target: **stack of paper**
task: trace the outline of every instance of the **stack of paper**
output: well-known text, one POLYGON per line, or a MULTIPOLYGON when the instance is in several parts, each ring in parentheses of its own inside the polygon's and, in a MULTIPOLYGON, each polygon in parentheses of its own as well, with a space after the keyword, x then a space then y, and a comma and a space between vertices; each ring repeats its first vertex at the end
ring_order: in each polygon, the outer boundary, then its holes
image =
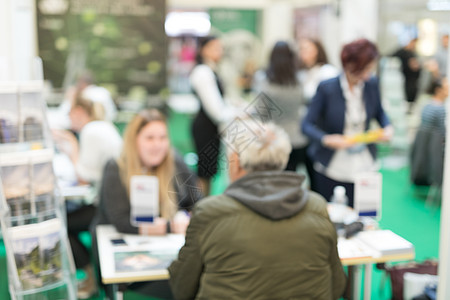
POLYGON ((338 250, 339 256, 341 260, 349 260, 372 257, 374 254, 373 250, 367 245, 361 241, 355 238, 347 239, 343 237, 340 237, 338 243, 338 250))
POLYGON ((396 234, 389 230, 371 230, 367 231, 362 231, 355 237, 369 246, 374 250, 381 256, 390 255, 405 254, 414 253, 414 248, 413 244, 396 234))

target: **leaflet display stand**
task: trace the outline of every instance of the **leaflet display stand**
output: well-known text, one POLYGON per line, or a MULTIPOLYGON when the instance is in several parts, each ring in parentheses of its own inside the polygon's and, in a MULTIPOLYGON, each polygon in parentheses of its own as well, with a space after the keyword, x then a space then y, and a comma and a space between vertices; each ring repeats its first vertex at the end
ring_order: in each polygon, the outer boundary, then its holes
POLYGON ((67 235, 64 201, 57 186, 53 166, 53 146, 46 118, 41 82, 30 82, 17 85, 10 83, 0 83, 0 223, 7 256, 9 287, 12 300, 43 299, 76 299, 76 271, 67 235))
POLYGON ((3 214, 1 220, 3 231, 3 235, 7 256, 10 297, 18 300, 35 299, 38 294, 42 299, 76 299, 75 275, 73 263, 64 222, 58 210, 52 209, 32 215, 12 217, 8 212, 3 214))

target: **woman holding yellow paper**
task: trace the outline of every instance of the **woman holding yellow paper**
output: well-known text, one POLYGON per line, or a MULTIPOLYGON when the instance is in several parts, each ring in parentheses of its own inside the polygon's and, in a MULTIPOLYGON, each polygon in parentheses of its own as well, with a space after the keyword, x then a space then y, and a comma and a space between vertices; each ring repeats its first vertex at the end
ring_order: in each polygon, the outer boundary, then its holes
POLYGON ((310 105, 308 113, 302 124, 302 130, 311 139, 311 145, 308 150, 308 154, 314 163, 314 175, 316 182, 315 190, 330 201, 335 186, 340 185, 346 188, 350 206, 353 206, 353 191, 355 176, 361 172, 375 170, 376 149, 375 142, 390 140, 393 130, 387 117, 382 107, 377 79, 372 76, 379 55, 376 45, 365 39, 359 39, 344 46, 341 53, 341 59, 343 67, 343 73, 339 76, 323 82, 319 85, 310 105), (361 135, 369 131, 369 124, 374 118, 383 129, 381 134, 369 133, 369 143, 361 142, 361 135))

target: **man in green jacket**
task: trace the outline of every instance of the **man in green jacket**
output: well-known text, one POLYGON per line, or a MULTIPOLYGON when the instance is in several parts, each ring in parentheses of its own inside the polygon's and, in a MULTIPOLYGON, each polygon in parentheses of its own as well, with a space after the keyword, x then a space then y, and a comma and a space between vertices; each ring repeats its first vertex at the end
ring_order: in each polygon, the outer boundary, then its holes
POLYGON ((186 243, 180 251, 178 258, 169 268, 171 289, 176 299, 302 299, 327 300, 339 298, 345 289, 346 279, 337 251, 337 237, 335 229, 328 216, 326 202, 320 195, 300 188, 305 177, 293 172, 284 171, 291 149, 289 138, 282 129, 272 124, 240 123, 240 136, 231 138, 227 135, 230 150, 228 159, 231 184, 222 195, 208 197, 198 202, 194 208, 192 218, 186 234, 186 243))

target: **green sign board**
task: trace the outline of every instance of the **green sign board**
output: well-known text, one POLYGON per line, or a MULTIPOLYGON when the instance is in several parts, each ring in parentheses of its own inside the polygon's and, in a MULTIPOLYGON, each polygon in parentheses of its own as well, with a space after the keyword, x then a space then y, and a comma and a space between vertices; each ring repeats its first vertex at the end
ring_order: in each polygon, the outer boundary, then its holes
POLYGON ((237 29, 245 30, 250 32, 256 35, 256 36, 260 36, 259 27, 260 12, 257 10, 245 10, 218 8, 214 8, 209 10, 211 21, 212 27, 224 33, 237 29))
POLYGON ((98 83, 107 85, 123 94, 128 93, 133 86, 142 86, 150 93, 159 93, 166 85, 166 69, 167 43, 164 29, 165 13, 165 0, 36 0, 39 55, 43 60, 44 66, 44 77, 52 83, 54 87, 66 87, 74 82, 77 74, 84 69, 90 69, 94 74, 98 83))

